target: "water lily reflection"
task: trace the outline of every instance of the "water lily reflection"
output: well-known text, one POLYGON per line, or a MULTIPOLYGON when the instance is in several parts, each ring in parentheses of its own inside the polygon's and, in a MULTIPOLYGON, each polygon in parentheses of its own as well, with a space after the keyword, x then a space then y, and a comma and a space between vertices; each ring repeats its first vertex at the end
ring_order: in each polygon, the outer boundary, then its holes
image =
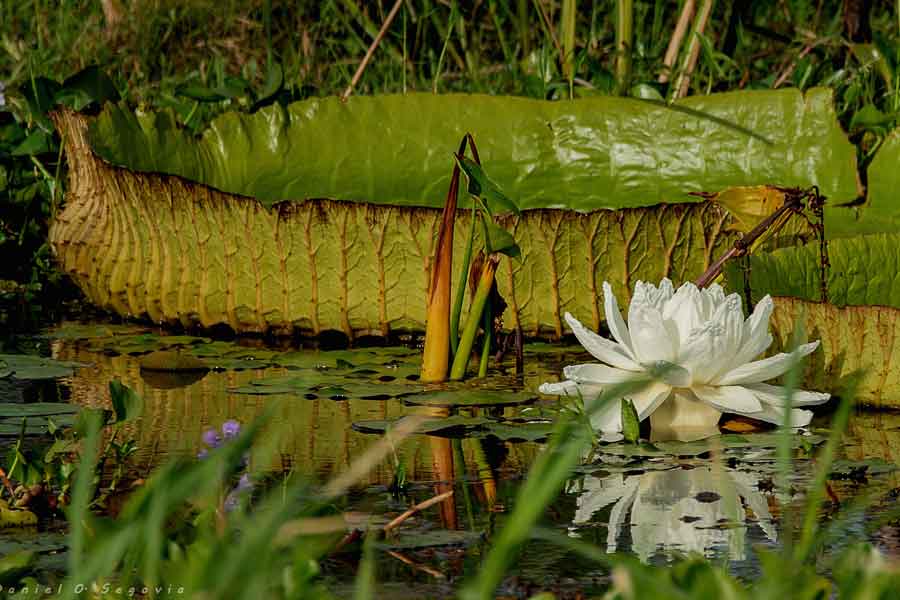
POLYGON ((645 563, 657 553, 669 551, 701 553, 710 556, 725 549, 732 560, 744 560, 746 545, 745 538, 747 527, 745 506, 749 508, 766 537, 774 542, 777 536, 766 498, 759 490, 757 477, 751 473, 708 467, 698 467, 686 470, 680 468, 629 475, 618 473, 601 478, 589 475, 573 485, 571 491, 580 490, 571 534, 576 535, 580 526, 589 523, 601 509, 611 505, 607 537, 607 551, 611 553, 618 551, 618 540, 625 529, 630 530, 633 551, 645 563))

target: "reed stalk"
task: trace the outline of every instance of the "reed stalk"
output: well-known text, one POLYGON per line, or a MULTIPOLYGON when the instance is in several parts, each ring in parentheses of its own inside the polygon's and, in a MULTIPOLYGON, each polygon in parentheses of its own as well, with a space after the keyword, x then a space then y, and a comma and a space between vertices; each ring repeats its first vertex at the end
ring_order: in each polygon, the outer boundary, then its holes
POLYGON ((633 32, 633 5, 632 0, 617 0, 616 47, 616 91, 618 95, 626 95, 630 88, 632 64, 633 32))

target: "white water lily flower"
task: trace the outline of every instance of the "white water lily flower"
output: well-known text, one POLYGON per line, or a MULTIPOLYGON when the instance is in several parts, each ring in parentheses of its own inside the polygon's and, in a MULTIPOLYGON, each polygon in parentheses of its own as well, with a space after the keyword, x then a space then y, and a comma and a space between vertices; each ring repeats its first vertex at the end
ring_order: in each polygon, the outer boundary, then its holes
MULTIPOLYGON (((604 282, 603 287, 607 323, 614 341, 602 337, 585 327, 568 312, 565 319, 582 345, 601 363, 566 366, 564 370, 565 382, 541 384, 539 391, 544 394, 581 396, 588 411, 606 386, 646 381, 637 391, 626 395, 633 402, 640 421, 658 412, 651 423, 653 429, 669 427, 673 430, 712 430, 723 411, 777 424, 784 422, 785 388, 763 383, 788 371, 796 359, 810 354, 819 346, 818 341, 801 345, 792 353, 783 353, 755 361, 774 341, 767 328, 774 304, 768 295, 757 304, 751 316, 744 320, 740 295, 726 295, 718 283, 701 290, 688 281, 675 291, 670 279, 663 279, 659 286, 639 281, 635 287, 626 322, 622 317, 609 283, 604 282)), ((594 428, 603 432, 622 431, 620 399, 594 412, 591 417, 594 428)), ((817 405, 828 401, 830 394, 795 390, 792 399, 793 406, 817 405)), ((791 422, 795 427, 808 425, 812 417, 810 410, 792 409, 791 422)))

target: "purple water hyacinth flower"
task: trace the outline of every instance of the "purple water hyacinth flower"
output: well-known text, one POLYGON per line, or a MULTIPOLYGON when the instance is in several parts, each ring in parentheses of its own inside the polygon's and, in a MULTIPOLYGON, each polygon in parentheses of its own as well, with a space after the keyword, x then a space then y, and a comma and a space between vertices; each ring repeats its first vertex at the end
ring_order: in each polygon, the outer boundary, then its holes
POLYGON ((231 512, 238 507, 242 498, 253 489, 253 484, 248 474, 244 472, 235 487, 229 492, 224 501, 223 505, 226 512, 231 512))
POLYGON ((235 490, 240 491, 244 491, 252 489, 253 485, 250 479, 249 474, 245 473, 241 475, 236 487, 235 490))
POLYGON ((216 448, 220 445, 222 440, 219 435, 217 430, 211 428, 204 431, 202 438, 204 443, 211 448, 216 448))
POLYGON ((239 435, 241 426, 239 422, 231 419, 224 422, 221 427, 222 433, 225 439, 233 439, 239 435))

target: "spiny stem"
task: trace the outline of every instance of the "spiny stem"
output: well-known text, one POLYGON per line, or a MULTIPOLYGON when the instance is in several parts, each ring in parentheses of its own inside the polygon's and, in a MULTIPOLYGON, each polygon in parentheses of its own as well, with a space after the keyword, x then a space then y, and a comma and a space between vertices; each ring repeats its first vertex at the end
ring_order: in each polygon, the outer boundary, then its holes
POLYGON ((801 209, 800 196, 788 196, 779 208, 759 223, 749 232, 744 236, 735 241, 733 247, 711 265, 695 282, 698 287, 703 288, 710 284, 720 273, 726 262, 733 257, 743 256, 757 239, 775 225, 773 232, 779 230, 788 220, 781 218, 786 212, 801 209))

